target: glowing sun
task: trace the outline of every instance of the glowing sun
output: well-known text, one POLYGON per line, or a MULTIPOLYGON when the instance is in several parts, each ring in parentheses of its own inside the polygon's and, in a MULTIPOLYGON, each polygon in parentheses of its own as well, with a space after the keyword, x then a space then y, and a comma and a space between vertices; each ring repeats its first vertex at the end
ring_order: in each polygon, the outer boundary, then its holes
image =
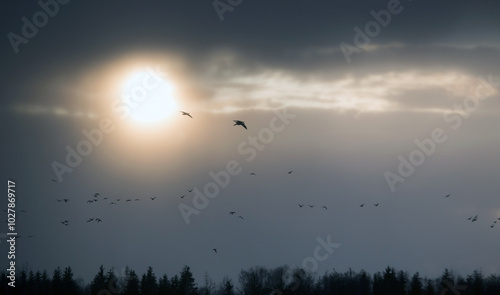
POLYGON ((126 78, 123 84, 121 99, 128 109, 128 116, 137 122, 146 123, 152 123, 162 121, 171 115, 176 109, 175 101, 173 95, 173 86, 161 74, 150 69, 135 71, 126 78))

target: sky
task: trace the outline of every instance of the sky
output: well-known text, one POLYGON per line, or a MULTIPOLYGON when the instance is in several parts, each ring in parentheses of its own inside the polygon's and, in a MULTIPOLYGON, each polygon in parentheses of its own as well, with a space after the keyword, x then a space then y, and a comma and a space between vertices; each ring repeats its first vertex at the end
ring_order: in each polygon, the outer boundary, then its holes
MULTIPOLYGON (((236 282, 239 271, 251 267, 304 266, 319 276, 326 271, 364 270, 373 273, 389 266, 432 277, 439 276, 446 267, 463 276, 479 268, 486 274, 499 273, 500 217, 499 191, 500 135, 495 127, 500 125, 500 38, 498 34, 500 2, 492 1, 319 1, 142 1, 42 1, 8 1, 0 13, 2 36, 0 78, 2 179, 15 181, 16 207, 16 265, 20 268, 39 270, 70 266, 77 277, 89 283, 101 264, 120 270, 127 266, 142 274, 151 265, 157 275, 175 275, 188 264, 200 285, 206 272, 216 283, 227 275, 236 282), (243 120, 246 127, 235 125, 233 120, 243 120)), ((5 224, 0 245, 2 266, 8 265, 5 224)), ((8 198, 2 198, 2 210, 8 209, 8 198)))

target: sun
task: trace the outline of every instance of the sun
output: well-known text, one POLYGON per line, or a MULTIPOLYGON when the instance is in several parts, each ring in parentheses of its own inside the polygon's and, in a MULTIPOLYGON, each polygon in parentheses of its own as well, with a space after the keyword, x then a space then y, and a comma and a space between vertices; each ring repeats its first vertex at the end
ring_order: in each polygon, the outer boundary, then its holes
POLYGON ((173 86, 163 75, 151 69, 135 70, 126 78, 123 84, 121 98, 122 102, 128 107, 128 117, 139 123, 155 123, 160 122, 166 119, 175 111, 176 107, 175 101, 173 95, 173 86))

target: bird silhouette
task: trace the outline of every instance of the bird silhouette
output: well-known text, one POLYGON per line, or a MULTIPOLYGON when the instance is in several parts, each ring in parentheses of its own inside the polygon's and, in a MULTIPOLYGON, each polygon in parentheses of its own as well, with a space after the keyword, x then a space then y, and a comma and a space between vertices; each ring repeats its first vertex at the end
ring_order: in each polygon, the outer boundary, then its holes
POLYGON ((216 253, 217 253, 217 249, 215 248, 212 250, 216 253))
POLYGON ((231 215, 233 215, 237 212, 232 211, 228 213, 231 215))
POLYGON ((188 189, 188 192, 192 192, 194 190, 192 189, 188 189))
POLYGON ((247 129, 246 125, 245 125, 244 121, 237 120, 233 120, 235 124, 232 126, 235 126, 240 125, 246 129, 247 129))
POLYGON ((313 205, 307 205, 311 208, 313 208, 315 206, 313 205))
POLYGON ((94 218, 90 218, 87 220, 87 224, 88 223, 94 220, 94 218))
POLYGON ((184 195, 183 195, 179 198, 184 198, 186 196, 184 195))
POLYGON ((151 200, 155 200, 157 198, 155 197, 151 197, 151 200))
POLYGON ((241 216, 237 216, 243 220, 244 218, 240 215, 241 216))
POLYGON ((249 174, 251 175, 256 175, 256 174, 252 172, 252 173, 249 174))
POLYGON ((69 200, 70 199, 65 199, 67 198, 63 199, 64 202, 68 202, 69 200))
POLYGON ((56 183, 57 181, 55 179, 51 179, 52 182, 56 183))
POLYGON ((478 217, 478 215, 474 216, 476 217, 473 217, 471 221, 473 222, 477 221, 478 217))
POLYGON ((375 204, 373 205, 377 207, 379 206, 379 203, 377 203, 375 204))
POLYGON ((115 205, 116 203, 115 202, 111 202, 110 205, 115 205))
POLYGON ((131 200, 132 199, 127 199, 126 202, 130 202, 131 200))
POLYGON ((365 204, 364 203, 359 206, 362 207, 365 205, 365 204))
POLYGON ((97 220, 95 221, 99 223, 103 221, 99 218, 94 219, 97 220))
POLYGON ((470 220, 474 217, 470 217, 466 220, 470 220))
POLYGON ((93 203, 93 200, 88 200, 87 203, 93 203))
POLYGON ((179 111, 183 114, 181 115, 190 116, 188 117, 193 118, 190 114, 190 113, 182 111, 179 111))
POLYGON ((448 194, 444 197, 446 198, 450 197, 450 194, 448 194))
POLYGON ((323 207, 326 211, 327 209, 327 207, 326 206, 322 206, 322 209, 323 207))
POLYGON ((100 196, 100 193, 95 193, 94 196, 96 198, 100 196))
POLYGON ((289 171, 286 173, 290 174, 294 171, 289 171))
POLYGON ((141 200, 137 198, 133 201, 139 201, 141 200))
POLYGON ((61 199, 57 199, 56 198, 57 202, 61 202, 63 200, 61 199))
POLYGON ((489 227, 493 228, 494 226, 494 224, 489 227))
POLYGON ((298 205, 301 209, 304 205, 305 204, 298 204, 298 205))

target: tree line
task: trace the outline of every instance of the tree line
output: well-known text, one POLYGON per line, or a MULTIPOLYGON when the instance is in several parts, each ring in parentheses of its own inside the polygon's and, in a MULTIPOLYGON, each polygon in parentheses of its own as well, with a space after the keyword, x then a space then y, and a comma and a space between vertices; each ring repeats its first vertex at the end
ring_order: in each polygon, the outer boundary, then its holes
POLYGON ((231 279, 225 277, 217 285, 206 273, 203 282, 197 284, 189 266, 185 266, 179 274, 169 277, 165 274, 158 278, 150 266, 141 276, 127 266, 120 274, 112 268, 107 270, 101 265, 90 284, 84 284, 81 279, 75 279, 71 267, 57 268, 50 274, 46 271, 28 271, 22 270, 16 278, 16 288, 8 286, 7 272, 3 271, 0 277, 0 294, 47 295, 159 295, 167 294, 172 295, 284 295, 292 294, 307 295, 337 294, 342 295, 430 295, 451 294, 474 295, 500 295, 500 275, 494 274, 485 277, 479 269, 465 276, 456 275, 446 268, 439 278, 422 277, 418 272, 411 275, 406 271, 396 269, 388 266, 384 271, 375 272, 372 276, 363 270, 356 272, 350 269, 344 272, 331 271, 317 277, 301 268, 291 268, 285 265, 271 269, 256 267, 240 271, 238 278, 239 285, 235 286, 231 279))

